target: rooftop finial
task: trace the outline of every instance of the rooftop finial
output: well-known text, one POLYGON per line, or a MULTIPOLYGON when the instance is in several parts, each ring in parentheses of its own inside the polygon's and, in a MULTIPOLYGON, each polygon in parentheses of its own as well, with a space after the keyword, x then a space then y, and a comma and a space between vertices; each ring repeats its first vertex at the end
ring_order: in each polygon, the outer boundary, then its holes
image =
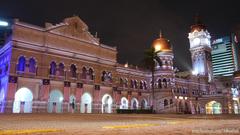
POLYGON ((160 30, 159 37, 162 38, 163 37, 162 30, 160 30))
POLYGON ((201 24, 202 23, 200 18, 199 13, 196 13, 195 18, 195 24, 201 24))
POLYGON ((98 34, 99 33, 95 32, 95 38, 98 38, 98 34))

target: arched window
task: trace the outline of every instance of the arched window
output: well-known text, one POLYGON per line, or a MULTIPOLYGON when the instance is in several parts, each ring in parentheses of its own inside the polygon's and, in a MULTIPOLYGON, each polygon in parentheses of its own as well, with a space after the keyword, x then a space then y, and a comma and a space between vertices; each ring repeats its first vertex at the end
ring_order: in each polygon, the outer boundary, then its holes
POLYGON ((86 67, 83 67, 82 70, 82 79, 86 79, 87 74, 87 70, 86 67))
POLYGON ((183 88, 183 94, 186 94, 185 88, 183 88))
POLYGON ((65 64, 61 63, 60 62, 58 70, 59 72, 59 76, 64 76, 64 65, 65 64))
POLYGON ((150 88, 152 88, 152 79, 150 82, 150 88))
POLYGON ((182 94, 182 88, 180 86, 179 90, 179 93, 182 94))
POLYGON ((170 104, 173 104, 173 100, 171 98, 170 100, 170 104))
POLYGON ((104 71, 103 70, 101 79, 103 82, 106 81, 107 77, 107 75, 106 71, 104 71))
POLYGON ((24 72, 25 70, 26 61, 24 56, 20 56, 22 57, 19 57, 18 62, 17 71, 19 71, 24 72))
POLYGON ((29 72, 34 73, 36 72, 36 62, 34 58, 30 58, 29 61, 29 72))
POLYGON ((88 73, 90 77, 90 80, 94 80, 94 72, 92 68, 90 68, 88 73))
POLYGON ((134 88, 134 81, 132 79, 130 82, 130 87, 133 88, 134 88))
POLYGON ((168 104, 168 100, 166 99, 164 99, 164 106, 167 106, 168 104))
POLYGON ((165 65, 168 66, 168 61, 165 61, 165 65))
POLYGON ((122 87, 124 84, 123 80, 124 79, 120 78, 120 86, 122 87))
POLYGON ((158 79, 158 88, 161 89, 162 88, 162 84, 161 79, 158 79))
POLYGON ((169 78, 168 80, 168 84, 170 87, 171 83, 171 80, 169 78))
POLYGON ((144 88, 146 91, 147 87, 147 83, 148 82, 144 81, 144 88))
POLYGON ((51 62, 50 67, 50 75, 56 75, 56 64, 53 60, 53 62, 51 62))
POLYGON ((140 89, 143 89, 143 81, 140 81, 140 89))
POLYGON ((179 88, 177 88, 177 93, 179 93, 179 88))
POLYGON ((134 88, 138 88, 138 84, 137 80, 134 80, 134 88))
POLYGON ((108 72, 107 79, 108 77, 107 81, 112 82, 112 76, 111 72, 108 72))
POLYGON ((167 81, 164 77, 163 82, 164 88, 167 88, 167 81))
POLYGON ((124 85, 126 87, 128 87, 128 80, 129 79, 125 78, 124 85))
POLYGON ((77 69, 75 65, 73 63, 70 67, 71 77, 73 78, 77 78, 77 72, 76 74, 77 69))

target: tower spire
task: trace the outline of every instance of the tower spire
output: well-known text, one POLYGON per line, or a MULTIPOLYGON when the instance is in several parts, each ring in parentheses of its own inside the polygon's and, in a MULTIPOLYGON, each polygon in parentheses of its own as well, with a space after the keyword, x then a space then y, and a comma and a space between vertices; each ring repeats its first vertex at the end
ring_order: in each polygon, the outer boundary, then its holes
POLYGON ((163 37, 162 30, 160 30, 159 35, 160 39, 161 38, 163 37))
POLYGON ((99 33, 95 32, 95 36, 93 37, 98 38, 98 34, 99 33))
POLYGON ((195 24, 202 24, 202 23, 199 13, 196 13, 194 20, 195 20, 195 24))

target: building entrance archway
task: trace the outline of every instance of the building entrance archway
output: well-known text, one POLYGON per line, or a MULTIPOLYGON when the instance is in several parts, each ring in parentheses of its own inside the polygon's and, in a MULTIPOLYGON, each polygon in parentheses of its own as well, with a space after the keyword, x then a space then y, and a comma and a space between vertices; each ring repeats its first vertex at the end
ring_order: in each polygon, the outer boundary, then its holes
POLYGON ((81 98, 81 110, 80 108, 81 113, 92 113, 92 98, 90 94, 88 93, 84 93, 81 98))
POLYGON ((21 88, 15 93, 15 95, 13 107, 13 113, 31 113, 32 111, 32 105, 33 95, 30 89, 29 89, 25 87, 21 88))
POLYGON ((142 99, 141 104, 141 109, 147 109, 147 103, 146 99, 142 99))
POLYGON ((221 103, 220 103, 216 101, 212 101, 208 102, 205 106, 206 112, 206 114, 222 114, 222 107, 221 103))
POLYGON ((102 98, 102 113, 112 113, 112 102, 113 102, 112 98, 109 94, 105 94, 102 98))
POLYGON ((68 108, 69 112, 70 112, 74 113, 76 109, 76 99, 74 95, 71 95, 69 98, 69 107, 68 108))
POLYGON ((50 113, 54 112, 55 113, 61 113, 62 111, 62 104, 64 97, 63 99, 63 95, 61 91, 57 90, 54 90, 50 92, 48 104, 48 112, 50 113))
POLYGON ((234 114, 240 114, 239 109, 240 111, 239 107, 239 105, 238 101, 235 101, 234 99, 233 104, 234 114))
POLYGON ((128 101, 126 97, 122 97, 121 100, 120 110, 121 109, 128 109, 128 101))
POLYGON ((131 103, 131 109, 138 109, 138 100, 136 98, 132 98, 131 103))

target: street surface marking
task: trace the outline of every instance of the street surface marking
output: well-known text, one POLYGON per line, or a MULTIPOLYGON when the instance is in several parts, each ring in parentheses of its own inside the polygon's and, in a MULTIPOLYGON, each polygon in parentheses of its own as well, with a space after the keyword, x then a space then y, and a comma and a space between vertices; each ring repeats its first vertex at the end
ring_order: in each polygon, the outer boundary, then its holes
POLYGON ((40 133, 44 133, 57 132, 61 132, 64 130, 54 129, 28 129, 24 130, 0 130, 0 135, 7 135, 22 134, 27 134, 40 133))
POLYGON ((109 126, 105 126, 102 128, 109 129, 114 129, 129 128, 137 128, 146 127, 155 126, 159 126, 159 124, 132 124, 130 125, 123 125, 109 126))
POLYGON ((109 126, 105 126, 101 128, 110 129, 114 129, 129 128, 136 128, 147 127, 154 126, 167 125, 165 124, 170 125, 174 125, 179 123, 181 122, 172 121, 168 122, 164 122, 160 124, 136 124, 122 125, 109 126))

